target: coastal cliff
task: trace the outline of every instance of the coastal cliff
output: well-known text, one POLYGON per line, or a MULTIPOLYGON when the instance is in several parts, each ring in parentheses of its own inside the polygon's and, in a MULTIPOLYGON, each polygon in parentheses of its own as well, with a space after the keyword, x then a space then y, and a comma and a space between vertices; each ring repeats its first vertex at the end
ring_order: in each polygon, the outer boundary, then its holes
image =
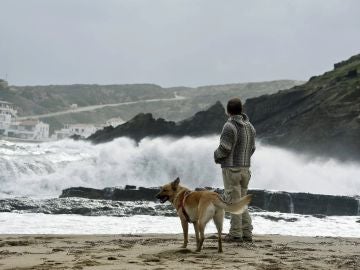
POLYGON ((312 77, 306 84, 273 94, 250 99, 246 103, 246 110, 260 137, 268 143, 305 152, 309 152, 324 156, 330 156, 348 160, 353 159, 360 160, 360 55, 356 55, 345 61, 334 65, 334 69, 320 76, 312 77))
MULTIPOLYGON (((247 100, 244 106, 246 112, 257 131, 257 138, 266 143, 326 157, 333 157, 344 160, 360 160, 360 55, 356 55, 345 61, 334 65, 334 70, 327 72, 320 76, 313 77, 305 84, 270 95, 265 95, 247 100)), ((138 141, 145 137, 170 136, 176 137, 189 136, 201 136, 220 133, 223 125, 227 118, 224 107, 218 102, 209 108, 196 114, 192 117, 180 122, 167 121, 161 118, 156 119, 150 114, 139 114, 128 122, 115 128, 107 127, 98 131, 87 139, 93 142, 98 143, 110 141, 118 137, 124 136, 132 138, 138 141)))

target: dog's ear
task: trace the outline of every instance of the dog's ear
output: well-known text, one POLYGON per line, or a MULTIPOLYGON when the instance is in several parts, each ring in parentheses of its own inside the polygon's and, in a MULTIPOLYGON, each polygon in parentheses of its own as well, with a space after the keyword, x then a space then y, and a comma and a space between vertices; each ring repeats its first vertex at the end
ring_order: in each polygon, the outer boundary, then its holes
POLYGON ((176 190, 176 189, 178 186, 180 182, 180 178, 178 176, 171 184, 172 189, 175 190, 176 190))

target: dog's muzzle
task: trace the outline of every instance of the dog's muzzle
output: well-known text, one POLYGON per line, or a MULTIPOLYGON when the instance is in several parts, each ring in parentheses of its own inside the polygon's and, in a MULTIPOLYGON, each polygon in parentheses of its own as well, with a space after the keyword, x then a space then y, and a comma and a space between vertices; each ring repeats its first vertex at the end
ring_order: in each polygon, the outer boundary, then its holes
POLYGON ((160 203, 165 203, 168 199, 169 201, 169 197, 165 195, 161 195, 160 193, 155 196, 155 197, 160 200, 160 203))

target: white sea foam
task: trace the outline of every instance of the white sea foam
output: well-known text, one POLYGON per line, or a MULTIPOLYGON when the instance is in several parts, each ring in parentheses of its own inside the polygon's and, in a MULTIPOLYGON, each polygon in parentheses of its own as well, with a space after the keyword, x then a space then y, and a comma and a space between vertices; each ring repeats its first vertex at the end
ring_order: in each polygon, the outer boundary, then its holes
MULTIPOLYGON (((58 196, 62 189, 74 186, 84 186, 98 188, 114 186, 123 186, 127 184, 142 186, 158 186, 178 176, 182 179, 183 183, 190 187, 205 186, 222 187, 221 169, 213 161, 213 152, 218 143, 218 137, 210 137, 194 138, 186 137, 179 139, 160 138, 152 139, 143 139, 138 145, 132 140, 125 138, 119 138, 109 143, 94 145, 87 142, 67 140, 37 144, 0 142, 0 193, 4 196, 58 196)), ((360 194, 360 164, 352 163, 345 164, 332 159, 324 160, 302 156, 286 150, 261 144, 258 144, 252 162, 252 177, 249 188, 330 194, 353 195, 360 194)))
MULTIPOLYGON (((182 230, 178 217, 146 216, 141 215, 128 217, 90 216, 70 215, 53 215, 29 213, 25 214, 11 213, 0 213, 0 234, 129 234, 154 233, 181 234, 182 230)), ((255 234, 273 234, 303 236, 323 236, 346 237, 360 237, 359 223, 357 223, 358 217, 350 216, 318 218, 293 214, 269 213, 252 213, 255 234), (281 220, 276 222, 264 218, 267 214, 274 217, 289 218, 294 218, 298 220, 294 222, 288 222, 281 220)), ((216 229, 213 223, 210 221, 206 229, 206 233, 215 233, 216 229)), ((224 225, 224 232, 229 231, 229 220, 225 218, 224 225)), ((189 233, 194 233, 191 225, 189 233)))

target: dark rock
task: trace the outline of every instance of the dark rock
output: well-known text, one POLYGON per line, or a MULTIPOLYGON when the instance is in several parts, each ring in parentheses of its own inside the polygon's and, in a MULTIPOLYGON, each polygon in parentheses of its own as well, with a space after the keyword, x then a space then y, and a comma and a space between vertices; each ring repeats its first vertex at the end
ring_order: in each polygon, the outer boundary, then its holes
POLYGON ((326 217, 326 215, 320 214, 315 214, 311 216, 321 219, 327 218, 326 217))
POLYGON ((125 216, 131 214, 131 210, 134 206, 134 203, 127 203, 115 201, 103 200, 95 200, 83 198, 60 198, 37 200, 24 197, 25 198, 5 199, 0 200, 0 212, 4 212, 4 208, 8 212, 34 213, 57 214, 77 214, 89 216, 99 216, 103 215, 120 216, 125 216), (26 209, 24 209, 23 205, 27 205, 26 209))
POLYGON ((136 186, 132 185, 126 185, 125 187, 125 191, 126 190, 136 189, 136 186))
POLYGON ((77 134, 74 134, 69 137, 70 138, 76 141, 83 139, 83 137, 77 134))
POLYGON ((267 210, 262 209, 259 207, 252 205, 248 207, 249 211, 252 212, 264 212, 267 210))
POLYGON ((294 210, 295 213, 304 214, 313 214, 336 215, 358 215, 358 201, 356 198, 344 196, 320 195, 319 194, 299 193, 291 194, 293 200, 294 210))
POLYGON ((352 69, 354 70, 349 70, 346 76, 349 78, 353 78, 357 76, 358 74, 357 69, 352 69))
POLYGON ((251 206, 255 206, 265 210, 269 209, 268 208, 268 204, 269 198, 271 193, 267 192, 264 190, 249 190, 248 193, 253 195, 252 197, 251 206))
POLYGON ((136 190, 131 190, 115 189, 113 193, 111 198, 112 200, 129 201, 145 200, 152 201, 156 201, 155 196, 159 191, 159 189, 143 188, 142 189, 136 190))
POLYGON ((320 156, 330 156, 346 160, 360 160, 360 123, 359 119, 360 109, 360 77, 357 70, 360 70, 360 54, 343 62, 335 65, 335 69, 322 75, 315 77, 305 84, 271 95, 266 95, 247 100, 244 107, 249 117, 257 130, 257 134, 264 142, 304 152, 313 153, 320 156))
POLYGON ((285 192, 277 192, 279 193, 274 193, 270 195, 268 203, 268 209, 266 210, 273 211, 277 211, 285 213, 291 213, 294 211, 293 206, 292 198, 290 194, 285 192))
POLYGON ((151 114, 140 114, 136 116, 128 122, 118 126, 116 128, 108 127, 98 131, 89 137, 88 140, 97 143, 107 142, 119 137, 129 137, 137 141, 139 141, 146 137, 169 136, 177 137, 188 136, 201 136, 220 133, 227 118, 225 113, 225 109, 219 101, 215 105, 211 106, 208 110, 199 112, 192 117, 177 123, 171 121, 167 121, 161 118, 155 120, 151 114))
POLYGON ((261 217, 262 217, 269 220, 278 222, 278 221, 282 220, 288 222, 295 222, 299 220, 296 218, 290 218, 278 217, 267 215, 261 215, 261 217))
POLYGON ((360 61, 360 54, 353 56, 347 60, 342 61, 338 63, 335 63, 334 65, 334 69, 338 69, 342 67, 346 66, 356 61, 360 61))
MULTIPOLYGON (((130 216, 135 214, 142 215, 151 215, 176 216, 176 212, 173 206, 169 204, 149 204, 149 201, 155 201, 154 195, 160 190, 153 188, 141 188, 134 190, 128 190, 113 188, 113 194, 110 196, 104 192, 108 199, 86 199, 86 193, 82 192, 82 198, 62 198, 44 199, 16 198, 0 199, 0 212, 60 214, 77 214, 89 216, 130 216)), ((304 214, 311 215, 318 218, 323 218, 329 215, 344 215, 355 216, 359 215, 358 208, 358 197, 335 196, 301 193, 292 193, 280 192, 281 196, 274 196, 275 192, 271 192, 263 190, 249 190, 253 195, 253 200, 249 208, 251 212, 256 212, 263 216, 263 211, 283 211, 288 213, 288 209, 294 209, 293 213, 304 214), (280 205, 289 203, 289 198, 283 195, 286 194, 292 198, 293 206, 284 207, 280 205), (277 204, 273 203, 276 197, 277 204), (279 209, 274 208, 279 204, 279 209)), ((71 196, 71 188, 66 190, 66 194, 71 196)), ((75 194, 78 194, 79 188, 74 188, 75 194)), ((90 190, 89 197, 93 196, 94 192, 90 190)), ((97 194, 101 193, 99 189, 97 194)), ((285 220, 290 222, 292 220, 285 220)))
POLYGON ((97 189, 82 187, 75 187, 71 188, 65 189, 62 191, 62 195, 61 193, 60 198, 71 197, 77 197, 93 199, 103 199, 106 197, 105 194, 105 190, 101 190, 97 189))
MULTIPOLYGON (((253 195, 250 206, 256 209, 260 209, 268 211, 277 211, 287 213, 293 213, 315 215, 345 215, 354 216, 358 215, 358 207, 359 202, 357 197, 339 196, 304 193, 271 192, 264 190, 249 190, 248 193, 253 195)), ((118 201, 156 201, 155 196, 159 191, 159 188, 151 188, 139 187, 139 189, 132 189, 128 190, 116 188, 100 190, 85 188, 82 191, 79 187, 73 188, 74 194, 71 188, 64 190, 60 197, 75 197, 79 194, 86 199, 86 191, 89 191, 89 198, 93 198, 94 194, 107 194, 102 198, 97 199, 108 199, 118 201), (109 195, 109 190, 113 191, 109 195)), ((140 213, 149 214, 156 212, 159 208, 140 208, 136 210, 140 213)), ((74 207, 71 212, 86 213, 87 209, 79 208, 74 207)), ((214 190, 220 194, 224 191, 220 189, 214 190)), ((9 206, 4 204, 3 208, 9 210, 9 206)), ((163 211, 166 205, 161 205, 163 211)), ((172 210, 169 215, 174 215, 172 210)), ((0 210, 2 204, 0 199, 0 210)), ((196 189, 199 190, 208 190, 206 189, 196 189)), ((103 211, 109 210, 104 208, 103 211)), ((170 211, 170 208, 165 211, 170 211)))

